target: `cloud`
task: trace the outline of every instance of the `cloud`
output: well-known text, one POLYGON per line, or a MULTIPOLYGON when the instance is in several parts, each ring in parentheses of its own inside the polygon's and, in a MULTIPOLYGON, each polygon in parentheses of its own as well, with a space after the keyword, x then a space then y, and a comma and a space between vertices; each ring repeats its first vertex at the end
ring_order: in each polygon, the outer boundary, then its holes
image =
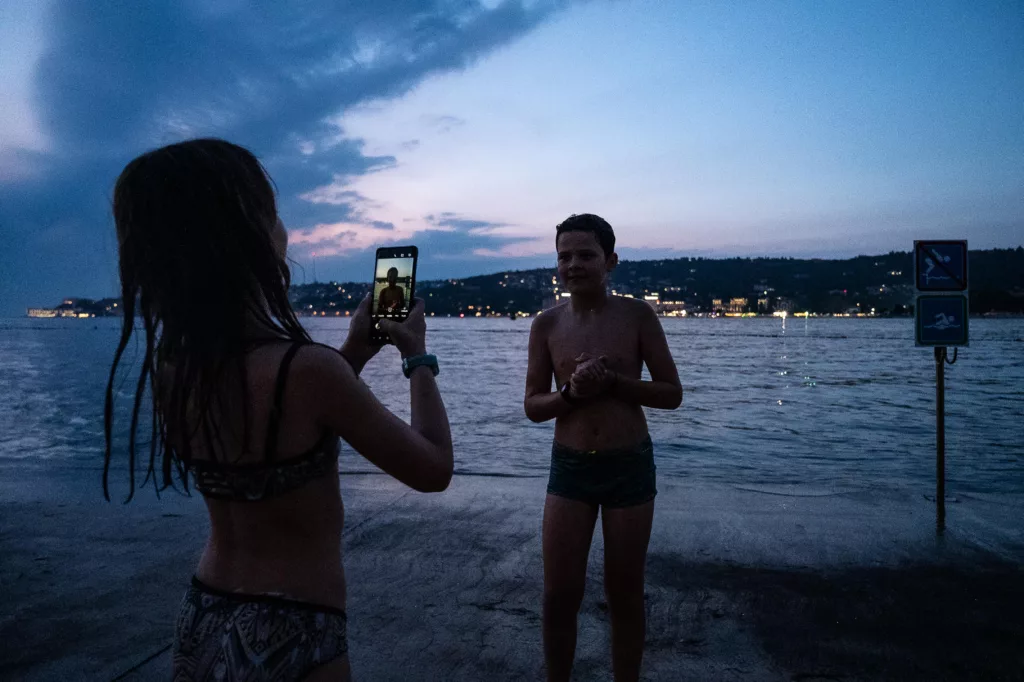
MULTIPOLYGON (((421 254, 429 253, 438 261, 453 260, 476 261, 483 267, 490 268, 495 266, 487 263, 496 257, 500 258, 517 257, 524 255, 534 255, 539 252, 531 248, 516 248, 536 241, 536 237, 510 236, 482 233, 470 228, 450 224, 438 226, 428 223, 421 229, 408 236, 419 246, 421 254)), ((462 219, 466 224, 485 222, 462 219)))
POLYGON ((127 10, 121 2, 59 3, 53 21, 49 52, 42 58, 36 81, 44 126, 62 143, 74 142, 77 149, 100 151, 113 144, 150 145, 171 131, 192 134, 218 129, 270 150, 278 150, 289 134, 315 140, 327 135, 322 120, 367 99, 399 96, 429 73, 459 68, 538 24, 555 8, 550 3, 531 9, 509 1, 490 11, 473 2, 431 2, 407 0, 384 3, 306 2, 299 13, 291 3, 266 3, 253 7, 236 4, 211 15, 200 3, 141 3, 127 10))
POLYGON ((358 205, 363 210, 380 207, 357 191, 345 189, 343 185, 332 184, 316 188, 308 192, 299 195, 299 199, 312 204, 324 204, 334 206, 346 206, 352 209, 358 205))
POLYGON ((446 133, 455 128, 465 125, 466 121, 459 117, 451 115, 425 115, 420 116, 420 121, 429 128, 433 129, 439 133, 446 133))
POLYGON ((496 249, 492 248, 478 248, 473 250, 473 255, 493 259, 522 258, 550 254, 554 252, 552 240, 545 238, 535 238, 529 239, 523 238, 507 243, 496 249))
POLYGON ((318 270, 336 280, 346 279, 353 263, 368 261, 376 247, 389 245, 414 244, 419 247, 421 258, 462 269, 461 274, 471 265, 478 270, 497 269, 527 258, 531 264, 548 261, 554 249, 550 239, 537 239, 535 235, 522 228, 502 223, 466 217, 451 211, 428 215, 418 219, 401 219, 396 222, 371 219, 362 208, 353 209, 348 220, 321 223, 307 229, 290 229, 289 252, 299 264, 315 257, 318 261, 318 270))
POLYGON ((436 227, 449 228, 455 230, 471 232, 475 230, 481 230, 491 228, 500 227, 504 224, 487 221, 461 218, 457 214, 449 212, 445 212, 437 215, 428 215, 424 218, 428 223, 436 227))
POLYGON ((11 147, 7 148, 0 148, 0 185, 12 185, 26 181, 37 181, 42 178, 45 156, 40 151, 22 147, 11 147))
MULTIPOLYGON (((337 122, 341 114, 359 104, 402 96, 429 75, 465 68, 479 58, 531 31, 566 4, 561 0, 482 3, 471 0, 396 0, 384 3, 338 3, 327 0, 293 3, 182 2, 125 4, 111 0, 86 3, 55 0, 47 28, 47 47, 34 74, 34 111, 48 141, 47 154, 7 151, 0 164, 0 231, 15 244, 0 254, 0 285, 13 287, 18 305, 41 304, 66 292, 109 293, 114 264, 109 203, 113 181, 124 164, 143 150, 193 136, 220 136, 247 146, 263 159, 279 187, 282 217, 294 227, 352 224, 361 229, 395 232, 374 224, 360 198, 342 189, 352 178, 396 165, 394 156, 366 156, 361 140, 348 138, 337 122), (41 235, 58 224, 71 233, 62 241, 44 243, 41 235), (83 251, 103 252, 84 258, 83 251)), ((437 117, 437 125, 457 125, 457 117, 437 117)))
POLYGON ((319 224, 311 228, 289 232, 289 245, 292 252, 301 251, 301 255, 307 255, 313 257, 326 257, 342 255, 352 251, 365 250, 390 237, 390 230, 383 230, 367 224, 344 222, 325 224, 319 224))

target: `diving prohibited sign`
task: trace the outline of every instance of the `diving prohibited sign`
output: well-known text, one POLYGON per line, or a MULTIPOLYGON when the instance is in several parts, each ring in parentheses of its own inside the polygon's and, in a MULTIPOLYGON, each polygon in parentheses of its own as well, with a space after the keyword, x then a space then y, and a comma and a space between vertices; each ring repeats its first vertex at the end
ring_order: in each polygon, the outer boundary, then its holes
POLYGON ((915 284, 918 293, 915 306, 915 328, 916 346, 968 346, 969 307, 968 302, 968 250, 966 240, 943 240, 927 241, 922 240, 914 242, 915 284))
POLYGON ((915 241, 915 284, 918 292, 935 292, 966 291, 968 283, 967 273, 968 261, 967 241, 963 240, 947 240, 945 241, 915 241))

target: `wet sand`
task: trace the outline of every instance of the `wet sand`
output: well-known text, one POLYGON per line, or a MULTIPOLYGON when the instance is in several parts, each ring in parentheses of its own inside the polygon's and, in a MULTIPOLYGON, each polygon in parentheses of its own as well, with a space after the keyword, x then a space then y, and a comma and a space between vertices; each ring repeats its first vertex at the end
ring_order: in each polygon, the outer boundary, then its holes
MULTIPOLYGON (((960 495, 948 508, 948 531, 939 539, 934 531, 934 507, 919 492, 847 492, 801 488, 717 487, 662 480, 648 562, 648 632, 643 679, 652 680, 1024 680, 1024 500, 1019 496, 960 495)), ((541 564, 540 531, 545 479, 457 476, 446 493, 422 496, 381 475, 342 476, 347 512, 345 544, 349 585, 350 653, 356 680, 542 680, 540 629, 541 564)), ((170 635, 178 605, 205 538, 207 523, 201 501, 143 491, 131 505, 102 502, 91 471, 54 481, 5 470, 0 485, 0 679, 167 680, 170 635)), ((608 626, 601 581, 603 546, 598 529, 592 550, 588 586, 581 614, 575 680, 611 680, 608 626)))

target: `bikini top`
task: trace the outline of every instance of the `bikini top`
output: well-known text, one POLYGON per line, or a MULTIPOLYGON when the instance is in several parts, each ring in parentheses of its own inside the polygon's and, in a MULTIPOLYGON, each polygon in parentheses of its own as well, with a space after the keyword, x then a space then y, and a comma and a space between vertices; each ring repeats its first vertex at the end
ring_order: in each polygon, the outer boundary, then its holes
POLYGON ((279 426, 283 411, 283 402, 289 366, 303 343, 297 342, 290 347, 283 356, 276 381, 274 399, 268 422, 266 442, 264 450, 266 462, 231 464, 207 460, 194 460, 189 464, 194 476, 196 489, 206 497, 238 501, 259 501, 278 496, 301 487, 312 480, 336 471, 340 443, 338 437, 327 431, 313 447, 301 454, 278 460, 276 456, 279 426))

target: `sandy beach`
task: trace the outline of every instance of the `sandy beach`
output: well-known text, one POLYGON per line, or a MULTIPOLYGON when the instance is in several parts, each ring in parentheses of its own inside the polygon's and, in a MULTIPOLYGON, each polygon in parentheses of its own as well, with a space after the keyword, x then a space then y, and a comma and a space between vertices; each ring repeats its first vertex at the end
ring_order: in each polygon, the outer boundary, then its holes
MULTIPOLYGON (((1024 634, 1024 529, 1024 502, 1018 496, 962 497, 949 505, 948 532, 935 537, 932 505, 919 493, 849 493, 801 488, 713 487, 661 482, 648 566, 648 631, 644 680, 1024 680, 1020 655, 1024 634)), ((545 480, 456 475, 448 492, 420 495, 379 474, 341 477, 348 515, 345 536, 352 666, 359 680, 541 680, 540 603, 541 587, 540 526, 545 480)), ((19 472, 20 482, 7 477, 1 486, 0 586, 6 603, 0 623, 0 678, 16 680, 156 680, 168 678, 170 634, 178 603, 204 540, 207 524, 200 500, 143 491, 132 504, 104 503, 97 491, 72 480, 28 480, 19 472)), ((581 613, 576 680, 611 680, 607 624, 601 581, 602 540, 597 533, 592 551, 589 582, 581 613)))

